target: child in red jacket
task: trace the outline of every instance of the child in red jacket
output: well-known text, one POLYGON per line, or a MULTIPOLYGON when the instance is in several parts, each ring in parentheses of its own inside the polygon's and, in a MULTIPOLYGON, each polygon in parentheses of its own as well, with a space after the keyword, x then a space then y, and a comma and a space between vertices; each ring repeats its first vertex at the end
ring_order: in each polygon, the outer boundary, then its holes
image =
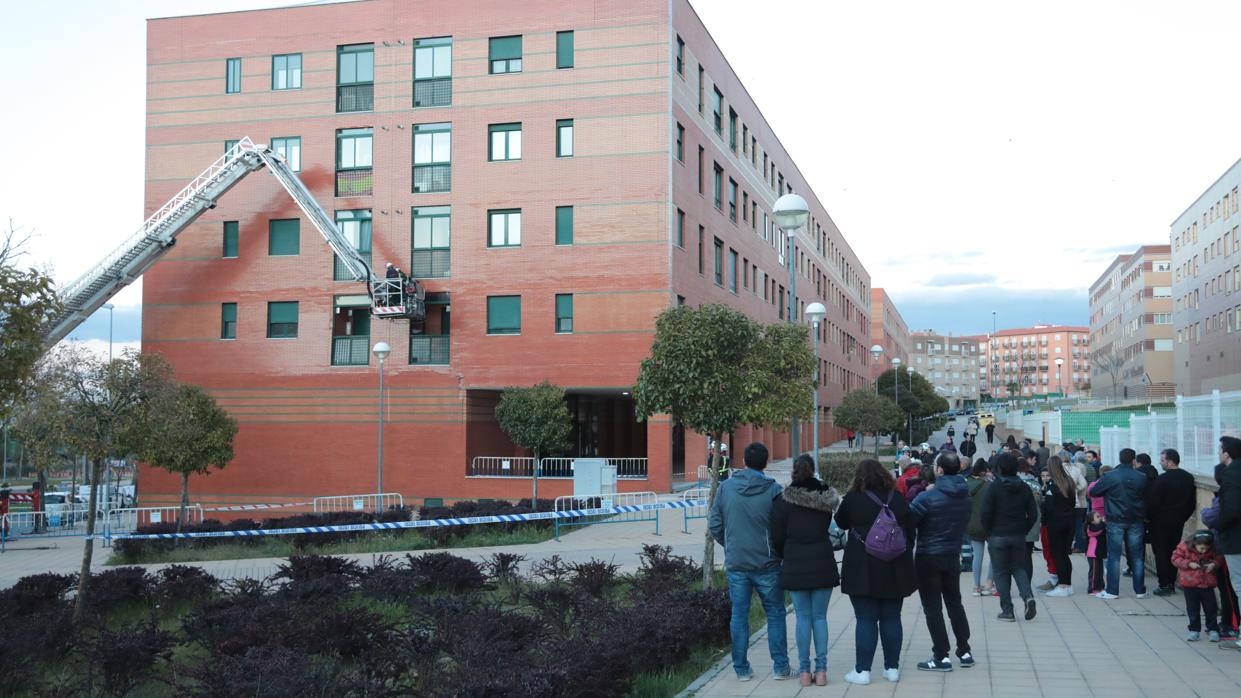
POLYGON ((1209 530, 1199 530, 1188 540, 1178 545, 1172 556, 1172 564, 1179 569, 1178 582, 1184 591, 1189 622, 1187 641, 1196 641, 1200 639, 1200 609, 1205 615, 1210 642, 1219 642, 1218 610, 1214 591, 1217 584, 1217 572, 1223 563, 1222 557, 1214 550, 1214 536, 1209 530))
POLYGON ((1095 594, 1105 590, 1104 579, 1104 568, 1107 555, 1107 547, 1106 524, 1104 517, 1096 511, 1092 510, 1089 514, 1085 525, 1085 532, 1088 540, 1086 554, 1089 569, 1088 576, 1088 589, 1090 594, 1095 594))

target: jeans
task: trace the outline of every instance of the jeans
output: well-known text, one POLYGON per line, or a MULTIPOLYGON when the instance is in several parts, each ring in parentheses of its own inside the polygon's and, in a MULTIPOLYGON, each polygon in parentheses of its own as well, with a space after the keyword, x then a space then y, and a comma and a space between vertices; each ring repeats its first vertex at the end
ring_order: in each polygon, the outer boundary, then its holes
POLYGON ((1177 572, 1171 561, 1172 554, 1183 536, 1184 522, 1170 522, 1152 521, 1150 525, 1152 554, 1154 556, 1159 587, 1170 587, 1176 582, 1177 572))
MULTIPOLYGON (((986 549, 986 541, 979 541, 970 539, 973 550, 973 562, 972 567, 974 587, 982 587, 982 578, 983 560, 986 549)), ((988 570, 987 578, 990 582, 994 577, 994 563, 992 563, 992 569, 988 570)))
POLYGON ((1237 596, 1231 582, 1230 569, 1225 561, 1224 567, 1217 571, 1218 582, 1217 587, 1220 595, 1219 606, 1221 625, 1221 631, 1227 630, 1235 632, 1239 625, 1237 596))
MULTIPOLYGON (((1224 556, 1228 569, 1232 589, 1234 593, 1233 600, 1241 597, 1241 554, 1228 554, 1224 556)), ((1237 616, 1238 610, 1235 605, 1233 609, 1233 614, 1237 616)))
POLYGON ((792 598, 796 620, 795 631, 799 662, 799 672, 811 672, 810 649, 812 637, 815 651, 814 672, 823 672, 827 670, 828 631, 827 608, 832 592, 831 587, 811 590, 795 590, 790 592, 792 598))
POLYGON ((898 669, 903 633, 900 616, 903 599, 883 599, 855 595, 850 597, 856 617, 855 630, 855 645, 856 649, 855 670, 859 672, 870 671, 878 643, 882 640, 885 669, 898 669))
POLYGON ((1059 585, 1072 586, 1072 571, 1071 550, 1073 534, 1072 521, 1059 522, 1054 520, 1047 530, 1049 543, 1059 585))
POLYGON ((789 662, 787 646, 786 611, 784 604, 782 588, 779 581, 779 568, 754 571, 726 571, 732 609, 730 626, 733 666, 738 676, 750 675, 752 671, 747 658, 747 651, 750 637, 749 620, 752 592, 757 592, 767 617, 768 646, 775 674, 785 674, 789 672, 789 662))
POLYGON ((959 585, 960 563, 957 555, 916 555, 915 560, 915 572, 918 583, 918 589, 932 642, 932 657, 938 660, 948 658, 949 642, 942 611, 946 608, 956 642, 956 653, 958 657, 970 652, 969 640, 970 630, 963 604, 959 585))
POLYGON ((1113 595, 1119 595, 1120 573, 1120 559, 1123 552, 1127 551, 1131 562, 1133 583, 1135 595, 1146 593, 1144 578, 1145 572, 1144 541, 1145 533, 1145 522, 1127 523, 1116 523, 1108 522, 1107 526, 1108 546, 1108 555, 1106 565, 1106 591, 1113 595))
POLYGON ((999 593, 1001 610, 1005 613, 1012 613, 1011 587, 1012 581, 1016 581, 1019 593, 1023 600, 1033 598, 1030 583, 1030 578, 1025 565, 1030 560, 1027 550, 1027 545, 1023 536, 1003 536, 993 537, 988 541, 992 561, 994 580, 999 593))
POLYGON ((1183 588, 1186 604, 1186 609, 1189 620, 1188 631, 1201 632, 1201 623, 1200 612, 1205 615, 1207 631, 1219 632, 1218 615, 1218 610, 1214 588, 1183 588))
POLYGON ((1085 531, 1085 522, 1087 513, 1087 509, 1083 508, 1075 509, 1075 514, 1073 546, 1076 549, 1083 552, 1087 549, 1087 543, 1085 531))

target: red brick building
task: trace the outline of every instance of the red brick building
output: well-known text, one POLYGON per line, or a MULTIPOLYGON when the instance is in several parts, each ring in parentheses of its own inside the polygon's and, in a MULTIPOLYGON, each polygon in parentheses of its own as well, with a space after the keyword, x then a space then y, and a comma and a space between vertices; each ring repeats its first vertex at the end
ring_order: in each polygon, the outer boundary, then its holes
MULTIPOLYGON (((677 303, 727 303, 766 323, 783 319, 788 270, 770 208, 779 194, 794 190, 811 202, 811 221, 797 239, 798 306, 820 300, 829 308, 821 342, 824 410, 867 379, 870 278, 771 130, 688 3, 641 0, 625 3, 371 0, 149 21, 146 209, 153 210, 224 150, 228 141, 245 137, 280 148, 322 205, 381 272, 388 261, 412 273, 429 291, 426 325, 368 317, 363 284, 337 278, 331 251, 274 179, 259 173, 242 182, 180 237, 178 244, 144 278, 143 347, 167 356, 181 379, 206 386, 241 423, 235 462, 191 486, 203 502, 279 501, 316 495, 373 492, 376 486, 378 367, 368 348, 380 340, 393 347, 386 364, 384 488, 407 497, 518 497, 529 492, 529 481, 474 469, 475 457, 521 455, 495 424, 493 411, 501 388, 548 380, 568 388, 575 424, 571 455, 626 458, 644 478, 624 481, 624 489, 663 491, 702 461, 703 440, 662 418, 637 423, 628 391, 649 348, 657 313, 677 303)), ((146 468, 141 475, 143 505, 172 499, 177 491, 176 479, 146 468)), ((765 439, 778 457, 788 455, 788 436, 745 429, 735 440, 765 439)), ((569 482, 552 480, 539 489, 542 496, 567 493, 569 482)))
POLYGON ((988 371, 986 382, 992 396, 999 399, 1041 398, 1050 395, 1081 397, 1089 394, 1091 374, 1090 328, 1080 326, 1036 325, 1029 328, 1001 330, 987 337, 990 353, 986 366, 988 371))

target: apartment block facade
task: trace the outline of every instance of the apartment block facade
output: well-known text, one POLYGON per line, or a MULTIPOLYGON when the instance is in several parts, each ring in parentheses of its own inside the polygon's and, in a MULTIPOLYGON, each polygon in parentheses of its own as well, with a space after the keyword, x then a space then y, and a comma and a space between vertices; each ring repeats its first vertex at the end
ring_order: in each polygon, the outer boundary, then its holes
POLYGON ((911 346, 910 366, 930 382, 939 394, 947 400, 951 410, 978 407, 980 398, 980 384, 979 367, 980 355, 986 349, 980 349, 979 338, 945 335, 928 330, 912 332, 910 340, 911 346))
POLYGON ((1076 397, 1089 395, 1091 390, 1091 361, 1089 327, 1076 326, 1035 325, 1034 327, 1001 330, 989 336, 988 385, 993 397, 999 399, 1013 399, 1043 397, 1054 395, 1076 397))
MULTIPOLYGON (((530 482, 505 466, 524 453, 500 431, 493 414, 502 389, 548 380, 566 388, 575 426, 565 456, 623 458, 622 489, 664 491, 702 460, 705 441, 664 415, 638 422, 629 390, 650 347, 657 314, 678 304, 725 303, 762 322, 787 321, 789 264, 797 278, 793 321, 815 299, 828 306, 820 343, 822 442, 835 441, 827 410, 869 378, 870 277, 754 104, 688 2, 585 3, 557 0, 405 3, 398 0, 368 0, 149 21, 146 207, 151 212, 243 135, 279 150, 375 269, 392 262, 418 280, 427 291, 427 319, 421 323, 370 317, 364 284, 352 281, 277 182, 257 174, 247 178, 180 236, 178 244, 144 278, 143 347, 167 356, 179 378, 207 387, 240 423, 235 462, 193 486, 203 502, 276 501, 323 494, 373 492, 376 485, 380 366, 368 349, 381 339, 393 349, 384 366, 384 489, 412 498, 528 497, 530 482), (770 211, 776 198, 794 190, 812 206, 791 260, 770 211)), ((143 471, 143 505, 174 499, 179 485, 165 473, 143 471)), ((778 458, 789 454, 789 435, 745 427, 733 436, 738 444, 761 438, 778 458)), ((540 485, 541 497, 569 493, 570 481, 551 477, 540 485)))
POLYGON ((1171 399, 1176 393, 1173 377, 1172 251, 1169 245, 1143 245, 1131 254, 1119 255, 1090 287, 1090 341, 1093 363, 1092 387, 1098 397, 1171 399))
POLYGON ((877 345, 884 348, 874 372, 876 376, 891 368, 893 358, 900 358, 903 366, 910 366, 910 348, 911 332, 895 304, 883 288, 872 288, 871 293, 871 328, 870 341, 872 346, 877 345))
POLYGON ((1171 294, 1173 301, 1172 320, 1176 331, 1173 358, 1174 378, 1178 392, 1189 395, 1241 389, 1241 353, 1238 349, 1241 334, 1241 238, 1238 234, 1241 227, 1241 161, 1237 161, 1172 223, 1170 233, 1172 272, 1171 294))

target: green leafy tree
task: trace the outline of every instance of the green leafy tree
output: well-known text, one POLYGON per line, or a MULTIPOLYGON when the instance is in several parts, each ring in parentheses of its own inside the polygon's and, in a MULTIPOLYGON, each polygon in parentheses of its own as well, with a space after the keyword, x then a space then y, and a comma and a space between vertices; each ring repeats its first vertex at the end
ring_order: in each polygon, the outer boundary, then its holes
POLYGON ((234 458, 233 442, 238 430, 237 424, 206 390, 194 385, 176 384, 161 390, 152 397, 145 412, 145 424, 141 431, 143 442, 138 451, 138 458, 171 473, 181 475, 181 494, 178 531, 182 528, 187 516, 189 504, 189 479, 191 475, 209 475, 211 468, 222 469, 234 458))
MULTIPOLYGON (((811 389, 815 364, 804 326, 781 324, 764 327, 725 305, 706 305, 696 308, 679 305, 660 314, 650 355, 643 360, 633 392, 640 420, 663 413, 689 429, 711 437, 709 502, 713 502, 719 483, 716 463, 723 435, 745 424, 776 427, 787 426, 792 416, 808 417, 812 404, 811 389)), ((714 542, 708 531, 705 539, 703 575, 704 587, 711 588, 714 563, 714 542)))
POLYGON ((834 423, 838 426, 856 431, 860 434, 870 432, 874 434, 877 452, 880 433, 900 430, 905 415, 895 402, 868 389, 857 389, 846 394, 839 405, 833 411, 834 423))
POLYGON ((941 413, 947 410, 949 406, 947 400, 937 393, 933 384, 917 372, 911 374, 903 369, 898 371, 890 369, 879 376, 878 381, 879 394, 895 402, 902 412, 911 415, 914 420, 941 413), (899 379, 899 390, 896 384, 899 379))
POLYGON ((564 389, 545 380, 532 387, 511 387, 505 389, 495 410, 495 414, 500 427, 518 447, 532 450, 535 461, 532 476, 533 486, 532 507, 537 510, 538 490, 538 472, 543 456, 567 447, 572 425, 572 419, 565 401, 564 389))
POLYGON ((36 363, 45 350, 43 334, 47 324, 62 310, 52 280, 44 273, 32 268, 21 268, 20 263, 26 239, 10 222, 8 230, 0 234, 0 411, 14 406, 24 390, 23 384, 34 375, 36 363))

